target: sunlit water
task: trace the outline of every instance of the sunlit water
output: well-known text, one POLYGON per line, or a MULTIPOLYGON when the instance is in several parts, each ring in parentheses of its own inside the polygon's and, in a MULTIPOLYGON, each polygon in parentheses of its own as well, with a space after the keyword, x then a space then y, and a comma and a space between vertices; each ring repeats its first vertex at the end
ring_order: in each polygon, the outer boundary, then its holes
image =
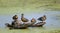
MULTIPOLYGON (((48 16, 47 17, 47 20, 45 22, 47 23, 42 27, 29 27, 28 29, 24 29, 20 30, 22 29, 17 30, 13 30, 11 31, 5 27, 5 23, 11 23, 12 21, 12 16, 16 14, 11 14, 9 16, 7 12, 7 15, 2 14, 1 16, 0 14, 0 27, 1 33, 3 33, 3 31, 7 33, 7 32, 12 33, 20 33, 18 32, 23 33, 43 33, 49 30, 55 30, 60 28, 60 11, 43 11, 39 13, 37 10, 37 12, 33 13, 35 12, 30 13, 26 13, 25 11, 25 17, 30 20, 33 18, 37 19, 36 20, 40 17, 44 15, 48 16)), ((19 13, 17 14, 19 18, 19 21, 21 17, 21 13, 19 13)), ((12 11, 11 10, 11 12, 12 12, 12 11)), ((24 13, 24 12, 23 11, 23 13, 24 13)))

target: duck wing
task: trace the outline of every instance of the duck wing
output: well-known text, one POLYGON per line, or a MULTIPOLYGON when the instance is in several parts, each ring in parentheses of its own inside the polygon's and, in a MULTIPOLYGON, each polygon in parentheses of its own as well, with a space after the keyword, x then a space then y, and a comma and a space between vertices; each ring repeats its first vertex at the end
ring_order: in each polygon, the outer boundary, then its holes
POLYGON ((43 21, 43 17, 40 17, 36 20, 43 21))
POLYGON ((28 22, 29 20, 25 18, 20 19, 24 22, 28 22))

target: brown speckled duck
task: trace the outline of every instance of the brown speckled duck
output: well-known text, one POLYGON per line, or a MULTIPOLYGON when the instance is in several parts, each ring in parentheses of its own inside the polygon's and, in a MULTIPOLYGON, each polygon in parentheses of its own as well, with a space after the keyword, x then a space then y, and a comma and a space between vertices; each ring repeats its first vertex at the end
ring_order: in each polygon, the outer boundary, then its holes
POLYGON ((38 19, 38 20, 43 22, 44 21, 46 20, 46 15, 43 16, 39 18, 38 19))
POLYGON ((31 20, 31 24, 32 26, 35 22, 36 24, 36 19, 34 18, 32 18, 31 20))
POLYGON ((27 22, 30 21, 26 18, 24 18, 24 14, 21 14, 21 19, 23 22, 27 22))
POLYGON ((36 19, 34 18, 32 18, 31 22, 36 22, 36 19))

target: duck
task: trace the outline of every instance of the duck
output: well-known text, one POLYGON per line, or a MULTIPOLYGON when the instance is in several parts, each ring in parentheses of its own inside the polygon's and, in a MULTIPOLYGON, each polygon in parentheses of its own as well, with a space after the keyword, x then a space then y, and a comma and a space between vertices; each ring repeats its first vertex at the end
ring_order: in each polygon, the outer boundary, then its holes
POLYGON ((36 23, 36 19, 34 18, 32 18, 31 21, 31 25, 34 25, 36 23))
POLYGON ((18 19, 18 17, 19 16, 15 15, 11 18, 14 19, 18 19))
POLYGON ((32 17, 31 22, 36 22, 36 20, 37 19, 33 18, 32 17))
POLYGON ((25 15, 23 14, 21 14, 21 21, 24 22, 28 22, 29 20, 23 16, 25 15))
POLYGON ((38 20, 43 22, 44 21, 46 20, 46 15, 43 16, 38 18, 38 20))

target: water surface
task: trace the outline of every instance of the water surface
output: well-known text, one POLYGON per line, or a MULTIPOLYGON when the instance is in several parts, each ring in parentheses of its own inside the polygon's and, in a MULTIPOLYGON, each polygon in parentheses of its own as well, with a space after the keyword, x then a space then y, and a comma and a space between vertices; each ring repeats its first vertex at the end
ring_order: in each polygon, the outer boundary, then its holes
POLYGON ((49 33, 53 32, 53 33, 57 31, 59 33, 60 31, 60 11, 47 11, 49 10, 45 11, 47 10, 43 11, 35 10, 29 10, 31 11, 27 10, 23 11, 22 8, 20 11, 20 8, 8 8, 10 9, 6 8, 1 8, 0 11, 1 11, 0 14, 0 32, 3 33, 6 32, 4 33, 9 33, 7 32, 12 33, 17 33, 21 32, 22 33, 49 33), (10 30, 5 27, 5 23, 11 23, 12 21, 12 16, 16 14, 18 15, 20 21, 21 15, 21 13, 24 13, 26 18, 30 20, 33 18, 37 19, 36 20, 40 17, 44 15, 48 16, 47 17, 46 24, 42 27, 29 27, 28 29, 24 29, 20 30, 22 29, 16 30, 10 30), (3 32, 3 31, 4 31, 5 32, 3 32))

